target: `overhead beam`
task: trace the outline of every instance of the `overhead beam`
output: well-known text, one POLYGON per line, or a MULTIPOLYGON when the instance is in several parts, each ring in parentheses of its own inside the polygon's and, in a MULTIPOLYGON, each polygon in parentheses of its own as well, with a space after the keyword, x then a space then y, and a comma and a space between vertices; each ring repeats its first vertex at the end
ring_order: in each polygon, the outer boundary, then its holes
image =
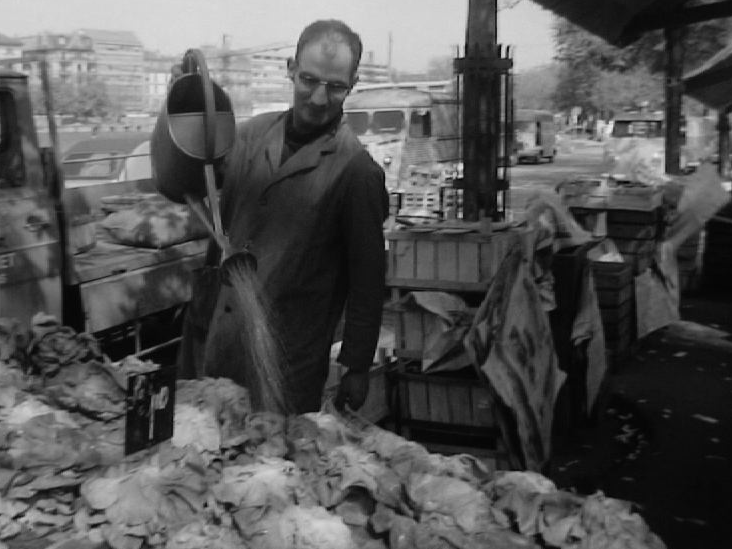
POLYGON ((703 72, 695 76, 690 77, 684 80, 684 90, 687 92, 692 92, 706 87, 713 86, 732 79, 732 65, 730 66, 717 68, 703 72))
POLYGON ((666 14, 659 14, 657 9, 638 15, 624 33, 629 36, 660 29, 681 27, 696 23, 727 17, 732 17, 732 0, 723 0, 718 2, 677 9, 666 14))

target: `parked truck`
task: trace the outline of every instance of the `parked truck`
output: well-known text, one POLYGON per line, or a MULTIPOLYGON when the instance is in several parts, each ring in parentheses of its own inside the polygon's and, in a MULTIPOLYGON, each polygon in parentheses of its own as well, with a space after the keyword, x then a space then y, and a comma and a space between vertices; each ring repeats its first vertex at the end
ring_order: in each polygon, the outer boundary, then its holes
MULTIPOLYGON (((161 249, 145 248, 114 243, 99 227, 100 206, 95 197, 99 196, 99 190, 86 187, 65 189, 56 151, 51 147, 40 147, 34 124, 26 74, 0 70, 0 317, 11 317, 25 324, 37 311, 52 314, 65 324, 111 340, 130 337, 134 343, 134 351, 140 354, 175 340, 175 335, 168 332, 169 340, 160 342, 154 335, 145 341, 151 342, 148 349, 143 348, 142 328, 157 316, 173 314, 189 300, 190 289, 188 273, 203 263, 207 239, 195 239, 161 249)), ((146 192, 155 192, 153 182, 149 179, 116 184, 108 189, 110 195, 146 192)))

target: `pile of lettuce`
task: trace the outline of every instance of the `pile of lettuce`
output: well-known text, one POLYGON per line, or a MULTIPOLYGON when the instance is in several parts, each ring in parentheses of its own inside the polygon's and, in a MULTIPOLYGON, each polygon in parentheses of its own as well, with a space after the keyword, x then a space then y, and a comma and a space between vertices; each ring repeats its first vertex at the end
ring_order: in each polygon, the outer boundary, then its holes
POLYGON ((133 456, 123 456, 125 375, 155 366, 131 359, 112 365, 99 354, 92 339, 71 332, 44 318, 43 328, 25 340, 12 325, 0 322, 0 413, 0 543, 19 546, 30 537, 44 537, 54 549, 109 547, 116 549, 388 549, 558 548, 607 549, 619 547, 658 549, 665 547, 627 503, 597 493, 586 497, 558 490, 549 479, 531 472, 490 470, 480 459, 466 454, 450 456, 430 453, 424 447, 381 428, 333 411, 286 417, 268 412, 253 412, 247 391, 226 379, 179 380, 176 390, 174 435, 171 440, 133 456))

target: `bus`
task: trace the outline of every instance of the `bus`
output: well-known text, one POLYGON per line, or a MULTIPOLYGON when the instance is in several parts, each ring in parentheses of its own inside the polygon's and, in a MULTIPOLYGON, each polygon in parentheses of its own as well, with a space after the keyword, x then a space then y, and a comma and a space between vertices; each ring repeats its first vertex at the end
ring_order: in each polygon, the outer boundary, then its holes
POLYGON ((356 88, 344 103, 344 114, 345 120, 376 161, 385 171, 387 188, 394 189, 407 186, 411 171, 416 167, 431 168, 440 164, 457 166, 461 160, 461 132, 459 118, 458 102, 455 95, 449 92, 394 85, 360 89, 356 88))

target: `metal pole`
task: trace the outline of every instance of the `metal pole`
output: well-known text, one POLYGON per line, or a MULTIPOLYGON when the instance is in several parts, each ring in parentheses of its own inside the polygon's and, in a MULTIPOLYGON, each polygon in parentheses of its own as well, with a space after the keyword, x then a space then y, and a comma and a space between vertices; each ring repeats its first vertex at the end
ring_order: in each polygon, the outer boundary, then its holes
POLYGON ((717 126, 718 134, 718 151, 719 161, 718 172, 721 177, 725 177, 729 173, 730 155, 730 124, 728 115, 730 108, 725 109, 720 111, 718 115, 718 122, 717 126))
POLYGON ((477 221, 483 216, 496 216, 498 137, 497 133, 500 98, 495 97, 497 74, 495 69, 497 40, 497 0, 469 0, 465 54, 463 68, 464 101, 463 106, 464 212, 465 221, 477 221))
POLYGON ((681 121, 683 94, 683 66, 684 56, 683 39, 685 35, 685 27, 664 28, 666 58, 665 109, 666 130, 665 145, 665 172, 672 175, 680 173, 681 121))

